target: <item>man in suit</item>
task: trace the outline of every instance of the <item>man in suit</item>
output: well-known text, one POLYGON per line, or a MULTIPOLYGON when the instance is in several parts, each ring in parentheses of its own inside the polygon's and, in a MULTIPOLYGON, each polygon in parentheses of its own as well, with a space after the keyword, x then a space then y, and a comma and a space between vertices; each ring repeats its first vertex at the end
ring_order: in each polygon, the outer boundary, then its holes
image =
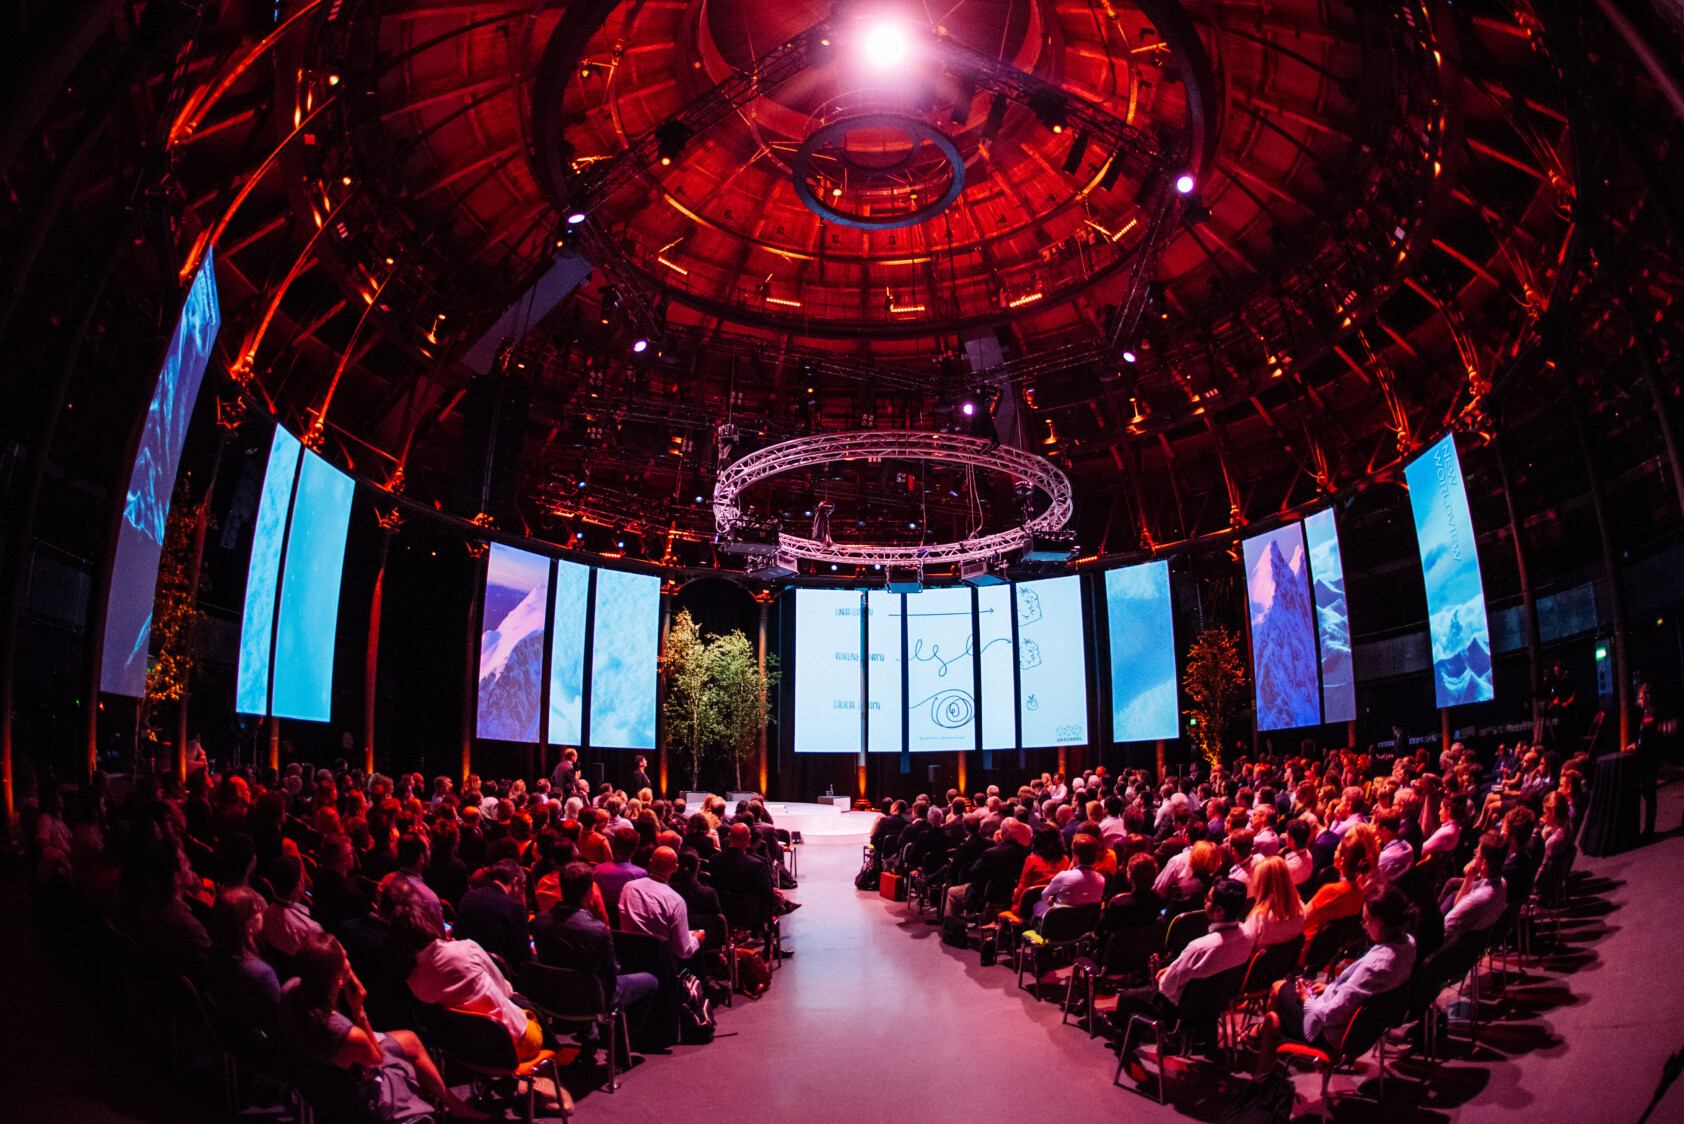
POLYGON ((972 868, 968 888, 965 895, 965 908, 974 913, 989 903, 1009 903, 1030 852, 1031 829, 1027 823, 1014 819, 1007 819, 1001 826, 997 843, 982 853, 972 868))
POLYGON ((529 933, 525 895, 525 873, 515 859, 502 859, 489 868, 487 882, 464 896, 457 910, 453 936, 457 939, 472 939, 488 952, 501 957, 511 973, 530 957, 529 933))
POLYGON ((549 910, 539 914, 532 924, 532 938, 540 964, 589 973, 599 980, 604 998, 626 1010, 629 1038, 638 1041, 660 984, 651 973, 620 973, 612 933, 584 907, 594 885, 591 865, 575 861, 564 866, 559 877, 559 902, 549 910))

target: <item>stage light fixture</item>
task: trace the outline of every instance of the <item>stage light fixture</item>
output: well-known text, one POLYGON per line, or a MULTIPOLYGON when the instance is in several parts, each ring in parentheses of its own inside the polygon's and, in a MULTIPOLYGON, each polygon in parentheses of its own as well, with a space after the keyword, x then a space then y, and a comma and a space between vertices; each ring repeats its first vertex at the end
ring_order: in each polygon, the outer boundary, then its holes
POLYGON ((910 50, 910 39, 902 26, 893 22, 884 22, 871 27, 865 34, 861 42, 862 52, 867 63, 876 69, 887 69, 898 65, 905 60, 910 50))
POLYGON ((1183 173, 1176 179, 1175 184, 1176 190, 1183 195, 1191 193, 1196 188, 1196 182, 1193 176, 1188 173, 1183 173))

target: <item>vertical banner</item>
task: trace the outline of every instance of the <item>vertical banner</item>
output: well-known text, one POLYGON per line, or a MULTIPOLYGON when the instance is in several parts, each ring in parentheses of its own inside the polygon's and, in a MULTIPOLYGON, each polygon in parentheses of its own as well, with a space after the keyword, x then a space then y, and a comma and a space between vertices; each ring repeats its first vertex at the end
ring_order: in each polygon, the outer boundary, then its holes
POLYGON ((632 749, 655 749, 656 686, 659 652, 660 579, 656 576, 601 569, 597 573, 591 672, 590 739, 591 746, 632 749))
POLYGON ((985 751, 1010 750, 1017 748, 1012 633, 1013 587, 1005 584, 978 587, 977 646, 981 672, 982 747, 985 751))
POLYGON ((1475 537, 1453 434, 1447 435, 1405 468, 1427 596, 1437 704, 1440 708, 1494 698, 1491 668, 1489 629, 1475 537))
POLYGON ((1018 584, 1014 587, 1018 632, 1018 658, 1023 746, 1032 748, 1087 743, 1086 621, 1083 616, 1080 578, 1072 575, 1018 584))
POLYGON ((236 683, 236 712, 244 714, 266 716, 269 712, 269 687, 275 611, 279 588, 281 556, 302 447, 298 439, 278 424, 273 436, 259 502, 247 572, 236 683))
POLYGON ((219 304, 211 252, 207 250, 202 267, 187 295, 155 387, 130 478, 109 588, 100 682, 102 692, 137 697, 145 695, 148 652, 156 586, 169 510, 183 446, 209 356, 220 326, 219 304))
POLYGON ((279 611, 276 618, 271 713, 279 717, 324 722, 331 720, 331 688, 341 584, 354 480, 308 449, 301 460, 283 564, 279 611))
POLYGON ((495 542, 490 546, 482 602, 476 731, 479 738, 531 742, 538 739, 550 564, 547 558, 495 542))
POLYGON ((1356 708, 1349 619, 1344 584, 1341 555, 1334 510, 1329 508, 1306 517, 1304 528, 1308 549, 1319 640, 1324 723, 1347 722, 1356 719, 1356 708))
POLYGON ((871 590, 866 594, 868 682, 867 713, 867 748, 869 752, 901 753, 903 740, 903 665, 901 647, 903 596, 883 590, 871 590))
MULTIPOLYGON (((795 705, 793 743, 794 752, 859 752, 862 732, 860 719, 861 643, 861 597, 855 590, 796 589, 796 612, 795 705)), ((873 668, 872 681, 874 689, 879 681, 878 668, 873 668)))
POLYGON ((556 563, 554 623, 551 638, 551 665, 548 740, 552 744, 577 746, 583 738, 584 648, 590 572, 589 567, 563 560, 556 563))
POLYGON ((1179 699, 1176 678, 1175 647, 1167 561, 1158 561, 1106 571, 1105 576, 1113 707, 1113 739, 1120 742, 1176 738, 1179 734, 1179 699))
POLYGON ((1246 570, 1255 697, 1258 729, 1266 731, 1319 725, 1321 718, 1319 676, 1314 615, 1304 537, 1297 522, 1248 538, 1242 543, 1246 570))
POLYGON ((927 589, 904 597, 908 632, 907 709, 909 717, 908 748, 911 752, 969 750, 975 749, 977 704, 974 694, 974 639, 972 631, 971 592, 969 587, 927 589))

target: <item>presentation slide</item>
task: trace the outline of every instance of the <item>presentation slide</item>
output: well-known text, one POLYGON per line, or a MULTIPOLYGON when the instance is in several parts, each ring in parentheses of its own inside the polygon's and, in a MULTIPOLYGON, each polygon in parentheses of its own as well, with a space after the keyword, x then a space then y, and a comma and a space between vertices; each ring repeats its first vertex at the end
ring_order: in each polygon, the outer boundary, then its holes
POLYGON ((1304 522, 1313 587, 1320 653, 1324 722, 1346 722, 1356 719, 1356 708, 1349 622, 1337 528, 1333 508, 1310 515, 1304 522))
POLYGON ((1018 659, 1023 743, 1026 748, 1087 743, 1086 629, 1082 609, 1080 579, 1073 575, 1018 584, 1015 588, 1018 626, 1018 659))
POLYGON ((1167 561, 1157 561, 1105 572, 1113 705, 1113 738, 1119 742, 1175 738, 1179 732, 1179 711, 1172 612, 1167 561))
POLYGON ((908 749, 914 752, 975 749, 976 700, 974 696, 973 641, 969 587, 927 589, 905 599, 908 628, 907 708, 909 715, 908 749))
MULTIPOLYGON (((853 590, 799 589, 795 592, 796 614, 796 637, 793 747, 795 752, 859 752, 861 743, 861 594, 853 590)), ((894 649, 898 658, 898 633, 894 649)))
POLYGON ((904 715, 902 688, 904 669, 901 648, 903 596, 878 589, 867 592, 868 634, 867 738, 869 752, 901 753, 904 715))
POLYGON ((1489 629, 1475 537, 1453 435, 1447 435, 1408 466, 1406 471, 1425 583, 1434 666, 1437 706, 1443 707, 1493 699, 1489 629))
POLYGON ((302 447, 298 439, 281 426, 276 426, 266 467, 254 530, 246 583, 236 684, 236 711, 243 714, 267 715, 275 604, 279 585, 280 564, 290 504, 302 447))
POLYGON ((1016 750, 1017 741, 1011 617, 1013 599, 1011 586, 1003 584, 977 587, 978 614, 977 651, 981 669, 981 706, 983 750, 1016 750))
POLYGON ((590 741, 593 746, 633 749, 655 749, 656 684, 659 641, 660 577, 609 570, 597 571, 591 680, 590 741))
POLYGON ((1297 522, 1245 539, 1242 546, 1247 578, 1254 687, 1258 728, 1265 731, 1319 725, 1321 714, 1316 636, 1305 546, 1301 526, 1297 522))
POLYGON ((131 474, 112 572, 102 653, 101 691, 138 698, 145 694, 149 641, 156 586, 169 509, 182 450, 208 358, 221 322, 212 258, 207 249, 204 263, 189 291, 157 380, 131 474))
POLYGON ((554 622, 551 639, 551 667, 548 739, 550 743, 577 746, 583 737, 583 675, 586 619, 590 568, 567 561, 557 561, 554 622))
POLYGON ((314 453, 306 450, 300 465, 283 567, 274 649, 275 664, 271 712, 278 717, 326 722, 330 720, 333 670, 339 600, 354 481, 314 453))
POLYGON ((478 671, 477 736, 481 738, 533 742, 538 738, 550 565, 548 558, 493 542, 490 546, 482 604, 482 628, 478 671))

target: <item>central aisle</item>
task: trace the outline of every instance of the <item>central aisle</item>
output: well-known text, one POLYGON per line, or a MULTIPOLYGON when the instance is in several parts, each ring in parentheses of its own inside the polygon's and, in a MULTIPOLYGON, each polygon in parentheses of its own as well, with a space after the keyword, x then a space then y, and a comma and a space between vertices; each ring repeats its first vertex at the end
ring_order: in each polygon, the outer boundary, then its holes
POLYGON ((1018 989, 1007 963, 981 969, 976 955, 942 946, 938 930, 899 905, 852 889, 861 851, 853 847, 804 847, 800 856, 801 884, 791 895, 805 905, 785 922, 785 943, 798 953, 778 970, 766 996, 719 1011, 720 1037, 706 1047, 677 1047, 671 1056, 653 1056, 626 1077, 618 1094, 591 1092, 580 1100, 580 1119, 594 1121, 669 1121, 678 1112, 751 1112, 756 1119, 855 1122, 881 1114, 924 1124, 973 1119, 981 1104, 1043 1104, 1057 1090, 1060 1117, 1091 1111, 1140 1119, 1172 1119, 1172 1111, 1110 1084, 1112 1057, 1103 1039, 1090 1040, 1078 1026, 1060 1026, 1060 1008, 1018 989))

